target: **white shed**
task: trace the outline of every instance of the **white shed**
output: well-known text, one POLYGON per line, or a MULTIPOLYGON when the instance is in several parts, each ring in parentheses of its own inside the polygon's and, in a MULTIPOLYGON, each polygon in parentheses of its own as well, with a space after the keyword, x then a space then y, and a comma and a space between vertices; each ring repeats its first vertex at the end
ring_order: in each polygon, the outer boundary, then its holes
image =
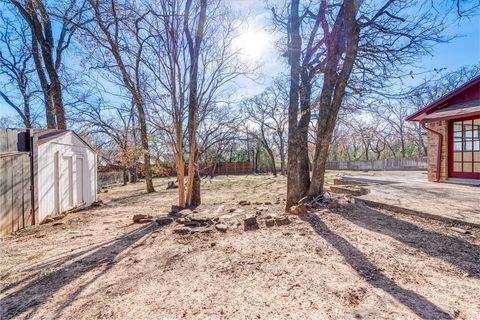
POLYGON ((34 136, 38 137, 37 156, 37 161, 38 167, 37 171, 38 217, 40 222, 49 215, 54 215, 79 207, 89 206, 96 200, 97 180, 97 161, 95 151, 81 138, 75 132, 68 130, 47 129, 45 130, 34 130, 34 136))

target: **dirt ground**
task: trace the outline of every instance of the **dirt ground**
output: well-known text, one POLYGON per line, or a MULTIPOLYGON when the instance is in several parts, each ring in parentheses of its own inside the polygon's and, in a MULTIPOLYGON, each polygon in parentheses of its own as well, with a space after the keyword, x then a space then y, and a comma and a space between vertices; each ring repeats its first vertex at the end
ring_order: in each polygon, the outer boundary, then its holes
MULTIPOLYGON (((74 213, 57 222, 26 229, 1 240, 1 319, 180 319, 318 319, 323 318, 368 319, 480 319, 480 229, 465 227, 470 233, 463 234, 452 231, 447 223, 374 209, 358 204, 345 204, 333 210, 324 209, 299 216, 290 216, 292 223, 282 226, 267 227, 261 224, 257 230, 246 231, 239 227, 227 231, 181 235, 172 233, 175 224, 160 227, 156 223, 132 224, 132 215, 140 213, 156 215, 167 213, 176 198, 176 190, 165 190, 166 179, 157 179, 157 193, 145 195, 141 184, 110 188, 98 196, 105 202, 104 206, 74 213)), ((242 206, 241 210, 255 212, 261 205, 263 212, 282 213, 284 205, 285 177, 251 176, 219 177, 202 185, 204 204, 199 208, 203 211, 218 212, 236 209, 240 200, 251 201, 251 205, 242 206)))

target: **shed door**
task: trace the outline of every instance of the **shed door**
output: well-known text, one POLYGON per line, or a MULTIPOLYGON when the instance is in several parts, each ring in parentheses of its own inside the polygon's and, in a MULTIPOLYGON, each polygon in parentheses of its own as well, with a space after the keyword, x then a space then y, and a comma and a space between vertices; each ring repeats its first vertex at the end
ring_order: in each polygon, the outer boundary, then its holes
POLYGON ((480 179, 480 117, 468 118, 461 120, 450 121, 449 126, 449 177, 457 178, 476 179, 480 179))
POLYGON ((71 209, 73 206, 73 161, 72 156, 62 156, 61 171, 60 179, 61 193, 61 212, 71 209))
POLYGON ((84 172, 83 167, 84 169, 83 162, 83 158, 77 156, 76 161, 76 189, 77 193, 76 204, 81 206, 84 202, 84 172))

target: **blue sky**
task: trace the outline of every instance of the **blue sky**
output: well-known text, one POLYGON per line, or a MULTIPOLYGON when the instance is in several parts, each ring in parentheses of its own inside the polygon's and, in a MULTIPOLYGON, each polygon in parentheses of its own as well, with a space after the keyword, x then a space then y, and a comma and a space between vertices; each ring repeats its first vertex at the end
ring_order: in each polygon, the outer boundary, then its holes
MULTIPOLYGON (((239 0, 233 0, 231 3, 233 8, 243 13, 248 12, 249 16, 244 22, 242 31, 245 35, 241 36, 237 44, 240 49, 245 51, 246 59, 258 60, 262 63, 259 71, 263 77, 254 81, 246 78, 236 80, 231 84, 235 91, 235 97, 239 98, 256 94, 262 91, 274 77, 288 70, 284 60, 274 46, 274 41, 280 36, 272 33, 267 27, 272 15, 263 1, 239 0), (249 54, 255 56, 249 58, 249 54)), ((417 65, 420 69, 413 67, 413 71, 424 71, 445 68, 449 71, 455 70, 462 66, 471 65, 480 62, 480 18, 476 17, 469 20, 465 19, 451 24, 446 31, 446 36, 458 36, 449 42, 436 45, 432 56, 420 58, 417 65)), ((15 112, 0 99, 0 115, 9 117, 16 116, 15 112)), ((413 85, 420 77, 411 80, 413 85)))

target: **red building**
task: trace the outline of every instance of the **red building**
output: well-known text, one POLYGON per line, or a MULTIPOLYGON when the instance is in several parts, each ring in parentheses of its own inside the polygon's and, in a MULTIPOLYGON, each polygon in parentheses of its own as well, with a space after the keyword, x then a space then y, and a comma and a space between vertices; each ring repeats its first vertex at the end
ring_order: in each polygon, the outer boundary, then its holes
POLYGON ((428 161, 428 181, 444 181, 448 179, 480 179, 480 77, 477 77, 417 112, 409 116, 406 120, 420 122, 427 131, 428 143, 427 147, 428 161))

